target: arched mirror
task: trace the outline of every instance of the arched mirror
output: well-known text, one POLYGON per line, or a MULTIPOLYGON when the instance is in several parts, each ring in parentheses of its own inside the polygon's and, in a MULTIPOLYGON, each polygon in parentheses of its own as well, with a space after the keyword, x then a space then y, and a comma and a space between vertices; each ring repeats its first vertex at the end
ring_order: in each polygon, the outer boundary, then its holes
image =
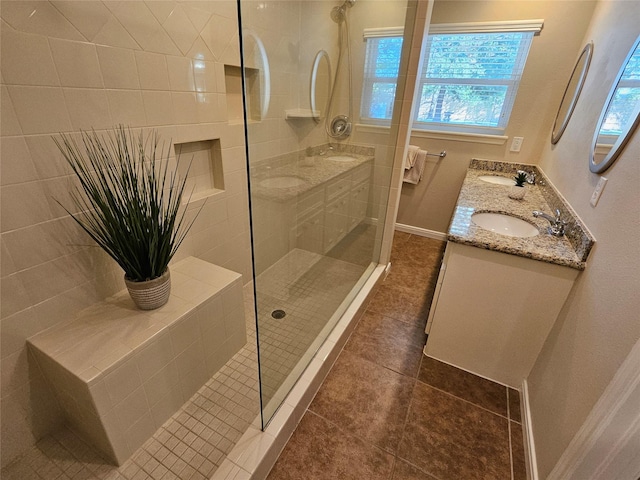
POLYGON ((245 85, 248 107, 248 115, 250 119, 257 120, 265 119, 268 111, 270 100, 270 71, 268 57, 264 46, 260 38, 253 32, 249 30, 243 30, 243 50, 245 74, 245 85))
POLYGON ((593 42, 589 42, 584 48, 577 61, 570 78, 557 113, 552 132, 551 143, 556 144, 560 139, 565 130, 570 119, 582 89, 589 67, 593 50, 593 42))
POLYGON ((329 56, 325 50, 320 50, 316 55, 313 65, 311 74, 310 97, 310 103, 313 119, 319 121, 326 112, 331 90, 331 68, 329 56))
POLYGON ((618 74, 606 101, 595 130, 592 145, 590 163, 590 170, 595 173, 602 173, 613 164, 630 138, 640 119, 640 35, 633 45, 618 74))

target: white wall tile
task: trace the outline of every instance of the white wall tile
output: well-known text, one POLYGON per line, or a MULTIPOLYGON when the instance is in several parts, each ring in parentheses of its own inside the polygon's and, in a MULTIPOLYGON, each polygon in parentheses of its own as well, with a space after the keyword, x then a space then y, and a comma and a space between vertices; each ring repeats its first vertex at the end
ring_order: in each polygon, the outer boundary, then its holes
POLYGON ((3 78, 6 83, 24 85, 42 85, 53 86, 60 85, 46 36, 27 34, 15 31, 8 27, 0 28, 1 38, 1 47, 3 78))
POLYGON ((84 38, 63 15, 48 2, 42 1, 14 1, 2 3, 2 18, 19 31, 34 33, 51 37, 82 41, 84 38))
POLYGON ((164 333, 136 354, 136 359, 139 372, 143 381, 146 382, 154 375, 169 364, 175 356, 170 336, 164 333))
POLYGON ((171 361, 151 376, 145 379, 144 388, 151 407, 167 395, 175 397, 182 398, 182 394, 179 385, 179 375, 175 362, 171 361))
POLYGON ((133 50, 113 47, 97 46, 97 52, 105 88, 110 89, 139 89, 140 85, 134 53, 133 50))
POLYGON ((149 9, 155 17, 160 24, 164 23, 168 18, 176 7, 178 2, 174 1, 167 1, 147 0, 144 2, 149 9))
POLYGON ((0 277, 6 277, 6 276, 16 272, 17 269, 6 246, 5 239, 5 233, 0 236, 0 252, 1 256, 0 261, 0 277))
POLYGON ((137 43, 115 17, 111 16, 104 26, 100 30, 93 40, 94 43, 109 46, 136 49, 141 49, 140 45, 137 43))
POLYGON ((170 83, 172 91, 181 92, 188 92, 195 91, 195 85, 192 62, 189 58, 174 56, 167 56, 166 58, 170 83))
MULTIPOLYGON (((32 309, 26 309, 8 317, 5 317, 0 320, 0 348, 3 358, 12 354, 20 351, 25 348, 25 340, 38 332, 39 326, 37 317, 32 309)), ((4 278, 0 287, 4 288, 4 278)), ((3 304, 1 308, 5 308, 3 304)))
POLYGON ((34 166, 26 143, 23 137, 6 137, 0 144, 0 158, 2 158, 2 163, 0 169, 0 179, 2 185, 7 185, 32 181, 37 179, 37 174, 34 166))
POLYGON ((170 125, 175 123, 175 117, 173 103, 171 93, 166 91, 143 91, 142 94, 145 111, 148 125, 170 125))
POLYGON ((0 219, 2 232, 5 232, 25 227, 49 220, 52 215, 45 194, 43 186, 40 182, 30 182, 22 184, 4 186, 0 187, 1 204, 0 209, 2 218, 0 219))
POLYGON ((109 11, 101 2, 93 1, 59 0, 55 0, 50 3, 88 40, 91 41, 110 19, 111 15, 109 11))
POLYGON ((150 413, 148 413, 126 431, 126 439, 130 449, 132 452, 139 447, 153 434, 156 429, 155 424, 150 413))
POLYGON ((139 387, 122 401, 113 407, 117 414, 121 430, 125 431, 142 418, 146 414, 150 414, 150 410, 145 392, 143 388, 139 387))
POLYGON ((163 90, 167 91, 171 89, 169 79, 166 59, 165 55, 136 51, 135 54, 141 88, 145 90, 163 90))
POLYGON ((215 61, 216 59, 214 55, 210 50, 202 38, 203 37, 198 36, 186 56, 195 60, 215 61))
POLYGON ((31 302, 30 297, 18 274, 14 274, 2 279, 0 287, 0 291, 2 296, 2 302, 0 306, 0 317, 5 318, 15 314, 29 307, 31 302))
POLYGON ((35 169, 40 179, 44 179, 70 175, 72 172, 70 168, 55 144, 50 135, 33 135, 24 137, 30 152, 35 169))
POLYGON ((197 116, 196 95, 195 93, 181 92, 174 92, 171 94, 174 107, 176 122, 178 124, 192 124, 197 122, 197 116))
POLYGON ((0 130, 2 136, 18 135, 22 133, 22 130, 15 112, 7 87, 2 86, 0 93, 0 112, 1 116, 0 121, 0 130))
POLYGON ((99 66, 95 45, 88 43, 77 42, 55 39, 51 38, 49 42, 60 81, 62 86, 93 88, 100 88, 104 86, 99 66))
POLYGON ((112 372, 106 375, 104 379, 105 385, 112 403, 116 406, 137 389, 141 387, 142 382, 137 369, 136 360, 132 357, 120 365, 112 372))
POLYGON ((133 90, 107 90, 107 94, 113 125, 121 124, 134 127, 146 125, 146 117, 141 92, 133 90))
POLYGON ((216 15, 212 15, 209 21, 203 29, 200 34, 209 49, 214 55, 218 61, 221 61, 224 52, 228 44, 232 38, 237 42, 237 21, 216 15))
POLYGON ((200 8, 198 3, 193 3, 193 2, 189 5, 184 5, 182 6, 186 14, 197 32, 201 32, 202 30, 208 22, 211 14, 205 10, 200 8))
POLYGON ((51 87, 9 86, 8 90, 18 119, 22 128, 23 133, 28 134, 51 133, 63 132, 71 130, 71 126, 62 90, 61 88, 51 87))
POLYGON ((180 51, 160 24, 148 8, 143 2, 122 2, 113 12, 116 17, 129 33, 145 51, 175 55, 179 55, 180 51))
POLYGON ((67 107, 72 125, 75 130, 89 130, 93 129, 97 130, 109 128, 113 125, 111 118, 107 96, 104 90, 100 89, 78 88, 64 88, 63 91, 67 107))
POLYGON ((187 54, 197 38, 199 33, 194 27, 192 23, 182 7, 177 5, 162 25, 173 41, 178 47, 183 54, 187 54))

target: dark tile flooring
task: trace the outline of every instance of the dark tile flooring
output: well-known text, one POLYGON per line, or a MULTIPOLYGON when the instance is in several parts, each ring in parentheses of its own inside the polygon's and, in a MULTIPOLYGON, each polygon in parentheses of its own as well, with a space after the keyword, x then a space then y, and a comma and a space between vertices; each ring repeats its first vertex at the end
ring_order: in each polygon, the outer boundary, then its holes
POLYGON ((373 297, 344 349, 269 475, 268 480, 419 480, 526 479, 519 398, 518 392, 424 356, 422 350, 426 339, 424 328, 444 247, 443 242, 396 231, 393 247, 391 272, 373 297))

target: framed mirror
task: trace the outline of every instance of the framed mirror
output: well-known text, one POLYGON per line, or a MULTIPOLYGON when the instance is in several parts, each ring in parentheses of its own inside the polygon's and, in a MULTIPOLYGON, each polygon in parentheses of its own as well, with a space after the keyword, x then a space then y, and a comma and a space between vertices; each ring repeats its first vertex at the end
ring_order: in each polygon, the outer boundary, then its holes
POLYGON ((594 133, 590 158, 590 170, 595 173, 602 173, 612 165, 618 157, 640 121, 640 35, 634 43, 620 69, 605 103, 594 133))
POLYGON ((331 68, 329 54, 324 50, 320 50, 316 55, 314 60, 311 74, 310 97, 311 114, 315 121, 319 121, 326 112, 331 91, 331 68))
POLYGON ((249 109, 249 118, 256 120, 261 120, 266 118, 270 101, 270 68, 267 54, 263 43, 257 34, 250 30, 243 30, 243 47, 245 83, 246 93, 249 109))
POLYGON ((570 119, 580 94, 589 68, 593 50, 593 42, 589 42, 582 51, 575 65, 566 88, 555 119, 551 137, 551 143, 555 145, 560 139, 565 130, 570 119))

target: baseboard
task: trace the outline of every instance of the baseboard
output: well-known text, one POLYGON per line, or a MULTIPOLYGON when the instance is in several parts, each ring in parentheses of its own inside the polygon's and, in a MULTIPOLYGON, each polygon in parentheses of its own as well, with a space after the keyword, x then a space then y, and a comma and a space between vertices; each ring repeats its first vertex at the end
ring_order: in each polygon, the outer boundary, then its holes
POLYGON ((533 435, 531 411, 529 399, 528 384, 526 378, 522 384, 521 391, 522 413, 524 418, 522 422, 525 445, 525 455, 528 477, 531 480, 537 480, 539 479, 537 467, 537 462, 534 439, 533 435))
POLYGON ((395 230, 402 232, 416 235, 430 238, 443 241, 447 241, 447 237, 446 233, 431 230, 404 224, 396 223, 395 226, 395 230))

